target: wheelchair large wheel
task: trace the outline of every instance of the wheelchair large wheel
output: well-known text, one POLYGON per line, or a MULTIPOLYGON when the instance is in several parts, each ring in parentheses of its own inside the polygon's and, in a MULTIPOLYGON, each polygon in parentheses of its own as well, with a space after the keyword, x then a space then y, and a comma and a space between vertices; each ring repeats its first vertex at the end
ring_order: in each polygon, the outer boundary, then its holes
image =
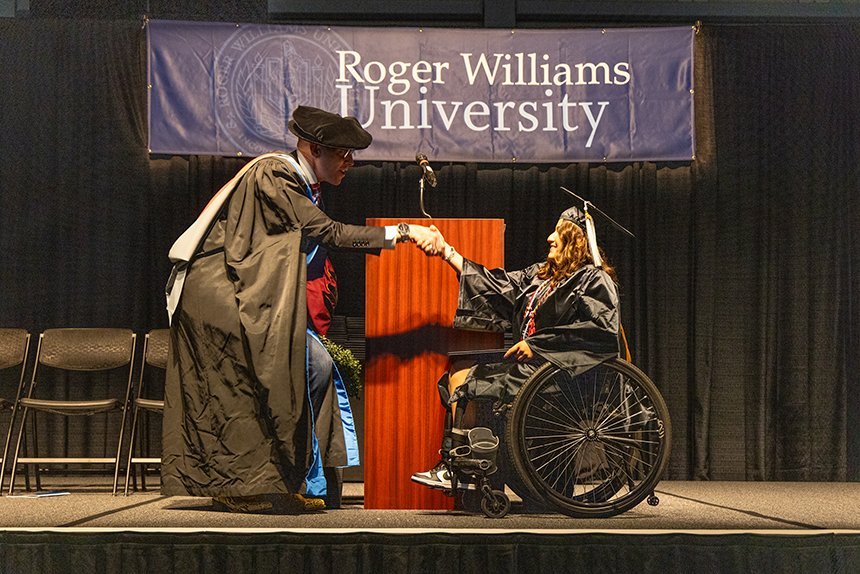
POLYGON ((506 429, 506 446, 513 466, 531 496, 541 499, 549 506, 571 516, 584 518, 609 517, 629 510, 650 495, 662 475, 668 460, 671 440, 671 426, 665 402, 653 382, 635 366, 619 359, 611 359, 575 377, 548 362, 542 366, 528 379, 511 404, 506 429))

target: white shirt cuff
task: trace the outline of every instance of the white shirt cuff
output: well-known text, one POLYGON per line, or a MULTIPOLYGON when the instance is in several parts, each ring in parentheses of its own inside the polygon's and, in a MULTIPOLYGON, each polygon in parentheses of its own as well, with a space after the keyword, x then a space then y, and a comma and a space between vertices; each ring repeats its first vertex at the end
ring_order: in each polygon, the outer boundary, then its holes
POLYGON ((399 234, 397 226, 385 226, 385 243, 384 248, 389 249, 394 249, 396 245, 397 239, 399 234))

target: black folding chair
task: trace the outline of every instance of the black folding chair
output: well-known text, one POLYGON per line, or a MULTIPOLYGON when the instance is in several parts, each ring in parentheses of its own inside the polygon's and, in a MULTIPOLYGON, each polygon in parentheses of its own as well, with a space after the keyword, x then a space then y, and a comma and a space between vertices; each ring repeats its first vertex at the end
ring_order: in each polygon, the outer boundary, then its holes
MULTIPOLYGON (((146 396, 153 396, 152 387, 156 381, 152 380, 160 375, 161 382, 163 383, 163 374, 167 365, 169 334, 169 329, 155 329, 146 334, 137 390, 134 401, 128 459, 125 481, 124 494, 128 496, 132 465, 136 464, 145 465, 155 465, 161 462, 160 457, 144 457, 143 441, 137 433, 140 419, 141 410, 148 412, 162 413, 164 408, 163 391, 162 383, 155 399, 146 396), (139 456, 135 456, 136 448, 139 456)), ((141 489, 146 490, 145 479, 146 466, 141 469, 141 489)))
MULTIPOLYGON (((15 477, 18 465, 32 463, 37 465, 37 489, 41 486, 39 481, 38 464, 112 464, 114 468, 113 495, 117 490, 120 456, 123 440, 128 400, 131 392, 133 364, 136 335, 129 329, 93 328, 48 329, 40 335, 32 377, 25 396, 20 397, 16 406, 23 411, 12 466, 12 473, 9 493, 14 493, 15 477), (27 431, 27 424, 35 412, 66 417, 77 417, 108 413, 119 410, 122 414, 115 455, 110 457, 39 456, 35 420, 33 420, 31 445, 34 456, 20 457, 21 445, 27 431), (124 396, 110 390, 120 385, 110 385, 111 375, 123 368, 126 379, 124 396)), ((85 445, 90 449, 94 445, 85 445)))

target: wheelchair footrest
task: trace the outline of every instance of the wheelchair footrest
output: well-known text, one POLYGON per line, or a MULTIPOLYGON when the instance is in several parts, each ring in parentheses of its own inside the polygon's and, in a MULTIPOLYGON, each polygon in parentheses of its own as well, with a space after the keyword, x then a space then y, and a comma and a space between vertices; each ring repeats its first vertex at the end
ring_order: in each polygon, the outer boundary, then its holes
MULTIPOLYGON (((477 459, 495 460, 495 456, 499 445, 499 438, 492 433, 491 429, 484 427, 476 427, 466 431, 466 437, 467 441, 462 444, 452 447, 449 451, 449 455, 454 459, 469 457, 477 459)), ((455 436, 458 434, 459 429, 451 429, 455 436)))
MULTIPOLYGON (((448 458, 451 469, 456 473, 464 474, 470 477, 482 477, 496 472, 497 468, 495 463, 500 439, 492 433, 491 429, 484 427, 475 427, 466 432, 467 443, 451 448, 448 452, 448 458)), ((455 433, 459 429, 452 429, 455 433)))

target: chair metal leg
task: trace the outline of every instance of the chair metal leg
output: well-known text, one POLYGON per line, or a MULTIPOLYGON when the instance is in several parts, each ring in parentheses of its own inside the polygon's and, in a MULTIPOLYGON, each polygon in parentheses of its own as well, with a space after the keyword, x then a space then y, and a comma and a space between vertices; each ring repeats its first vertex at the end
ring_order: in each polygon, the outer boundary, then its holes
MULTIPOLYGON (((29 492, 32 487, 30 480, 30 464, 28 463, 24 465, 25 475, 24 473, 25 483, 25 490, 29 492)), ((24 438, 24 451, 25 455, 30 455, 30 446, 27 440, 26 435, 24 438)))
MULTIPOLYGON (((15 452, 12 463, 10 482, 8 492, 11 496, 14 492, 15 481, 21 444, 24 433, 24 429, 26 425, 29 410, 25 407, 24 409, 16 443, 15 452)), ((27 477, 29 480, 29 471, 27 471, 27 477)))
POLYGON ((128 497, 129 491, 129 484, 132 468, 132 461, 135 450, 135 446, 136 432, 138 424, 139 411, 139 407, 135 404, 134 413, 132 419, 132 423, 129 444, 124 490, 124 495, 128 497))
POLYGON ((0 465, 0 494, 2 494, 9 452, 9 448, 13 431, 15 419, 16 410, 14 406, 11 413, 11 417, 3 451, 2 465, 0 465))
MULTIPOLYGON (((117 449, 115 457, 115 462, 114 477, 112 491, 112 495, 116 496, 119 479, 120 464, 122 459, 122 448, 124 443, 124 439, 126 424, 131 406, 131 400, 133 388, 132 378, 130 372, 124 402, 122 408, 122 415, 119 435, 117 449)), ((129 443, 129 452, 133 451, 133 442, 129 443)), ((131 456, 129 454, 129 462, 131 456)))
MULTIPOLYGON (((32 436, 33 458, 38 457, 39 450, 38 445, 38 426, 37 424, 38 414, 35 410, 31 415, 32 429, 32 436)), ((37 462, 33 464, 34 468, 34 473, 37 491, 42 491, 39 463, 37 462)))
MULTIPOLYGON (((143 428, 139 434, 139 443, 141 456, 145 455, 142 453, 150 453, 151 451, 149 441, 149 433, 150 411, 144 411, 141 423, 143 428)), ((139 465, 140 481, 140 488, 143 492, 147 492, 146 480, 147 464, 145 463, 139 465)))

